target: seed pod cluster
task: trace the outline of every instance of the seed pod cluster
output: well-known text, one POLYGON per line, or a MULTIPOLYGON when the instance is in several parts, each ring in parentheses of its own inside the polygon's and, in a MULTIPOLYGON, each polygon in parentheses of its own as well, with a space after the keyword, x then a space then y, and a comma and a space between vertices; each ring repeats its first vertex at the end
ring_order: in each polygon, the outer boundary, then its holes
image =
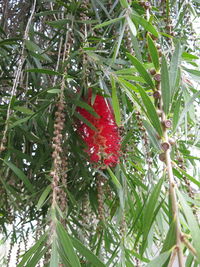
POLYGON ((57 202, 59 193, 60 193, 59 182, 62 171, 62 160, 61 156, 63 151, 62 148, 63 135, 62 133, 64 126, 65 119, 64 110, 64 103, 61 98, 60 100, 57 104, 57 110, 55 113, 54 133, 54 136, 52 140, 52 147, 53 151, 52 155, 53 161, 53 170, 51 171, 51 175, 53 179, 52 183, 53 197, 53 202, 57 202))

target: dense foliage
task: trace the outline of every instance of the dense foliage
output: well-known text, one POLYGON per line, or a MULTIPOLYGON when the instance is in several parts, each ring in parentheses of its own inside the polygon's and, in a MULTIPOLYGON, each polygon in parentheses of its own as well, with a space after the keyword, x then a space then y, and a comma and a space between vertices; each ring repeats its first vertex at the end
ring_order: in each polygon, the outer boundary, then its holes
POLYGON ((0 228, 4 241, 9 240, 10 247, 6 256, 1 259, 1 266, 23 266, 98 266, 176 266, 197 266, 200 262, 199 193, 200 181, 198 164, 200 159, 199 116, 199 107, 200 95, 198 84, 200 75, 198 68, 199 56, 199 36, 195 24, 200 12, 199 1, 154 0, 150 1, 107 0, 64 0, 5 0, 0 3, 0 66, 1 70, 0 83, 0 228), (17 254, 14 260, 12 250, 17 246, 17 254))

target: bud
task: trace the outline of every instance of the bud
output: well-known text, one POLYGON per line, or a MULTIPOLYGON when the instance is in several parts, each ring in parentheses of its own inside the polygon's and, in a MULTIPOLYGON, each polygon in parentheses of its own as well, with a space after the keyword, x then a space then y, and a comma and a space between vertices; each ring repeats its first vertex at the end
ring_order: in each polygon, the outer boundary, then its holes
POLYGON ((151 7, 151 6, 150 2, 146 1, 145 1, 143 5, 145 9, 150 9, 151 7))
POLYGON ((171 145, 175 145, 176 141, 174 138, 169 138, 168 140, 171 145))
POLYGON ((156 111, 158 116, 161 116, 162 114, 162 110, 158 109, 156 111))
POLYGON ((158 74, 158 73, 154 75, 154 79, 155 81, 160 82, 161 80, 161 74, 158 74))
POLYGON ((160 99, 161 95, 159 91, 155 91, 153 94, 153 97, 156 99, 160 99))
POLYGON ((159 159, 163 162, 165 162, 166 158, 165 153, 161 153, 159 156, 159 159))
POLYGON ((156 71, 153 67, 151 70, 150 68, 150 73, 151 75, 155 75, 156 73, 156 71))
POLYGON ((162 150, 166 152, 170 147, 170 144, 167 142, 163 142, 161 145, 162 150))
POLYGON ((163 124, 165 128, 171 128, 172 124, 171 120, 166 120, 162 122, 164 123, 163 124))

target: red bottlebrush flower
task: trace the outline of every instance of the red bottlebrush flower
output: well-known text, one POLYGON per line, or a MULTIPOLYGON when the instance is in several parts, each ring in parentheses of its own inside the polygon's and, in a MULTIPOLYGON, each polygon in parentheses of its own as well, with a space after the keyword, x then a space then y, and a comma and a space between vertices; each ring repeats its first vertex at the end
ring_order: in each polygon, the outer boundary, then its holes
POLYGON ((78 125, 78 131, 84 141, 87 145, 86 153, 88 153, 91 162, 95 162, 97 163, 101 161, 104 165, 112 166, 116 165, 119 161, 120 151, 120 138, 118 130, 114 117, 113 111, 111 107, 103 96, 97 95, 96 96, 93 106, 91 102, 92 93, 90 89, 87 100, 87 104, 91 106, 99 117, 98 118, 89 113, 88 111, 82 108, 78 107, 77 111, 92 124, 94 125, 97 130, 96 132, 83 122, 81 120, 78 125))

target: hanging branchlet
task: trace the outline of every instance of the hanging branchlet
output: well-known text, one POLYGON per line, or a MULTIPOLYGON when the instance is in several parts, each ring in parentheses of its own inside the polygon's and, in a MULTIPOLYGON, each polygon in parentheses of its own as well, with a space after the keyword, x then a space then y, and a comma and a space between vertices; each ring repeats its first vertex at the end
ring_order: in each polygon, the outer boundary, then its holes
POLYGON ((9 244, 9 248, 7 256, 7 260, 6 267, 9 267, 10 266, 11 258, 12 253, 15 242, 14 240, 15 238, 14 224, 15 225, 13 222, 13 229, 11 239, 9 244))
POLYGON ((132 40, 130 30, 128 26, 129 25, 126 25, 125 30, 125 41, 127 50, 133 55, 135 54, 134 51, 132 43, 132 40))
MULTIPOLYGON (((18 265, 20 258, 21 247, 22 241, 22 235, 20 235, 20 237, 18 241, 18 242, 17 246, 18 244, 16 255, 16 267, 18 265)), ((22 228, 23 230, 23 225, 22 228)))
POLYGON ((53 190, 52 199, 52 204, 55 208, 58 199, 58 195, 60 191, 59 186, 60 173, 62 161, 61 159, 62 147, 62 140, 63 138, 62 131, 64 127, 65 116, 63 112, 64 110, 64 102, 62 98, 57 102, 57 110, 55 113, 54 133, 52 148, 53 150, 52 156, 53 160, 53 170, 51 171, 51 175, 53 179, 52 182, 52 192, 53 190))
POLYGON ((28 240, 30 228, 29 227, 26 231, 24 242, 24 251, 26 252, 28 248, 28 240))

